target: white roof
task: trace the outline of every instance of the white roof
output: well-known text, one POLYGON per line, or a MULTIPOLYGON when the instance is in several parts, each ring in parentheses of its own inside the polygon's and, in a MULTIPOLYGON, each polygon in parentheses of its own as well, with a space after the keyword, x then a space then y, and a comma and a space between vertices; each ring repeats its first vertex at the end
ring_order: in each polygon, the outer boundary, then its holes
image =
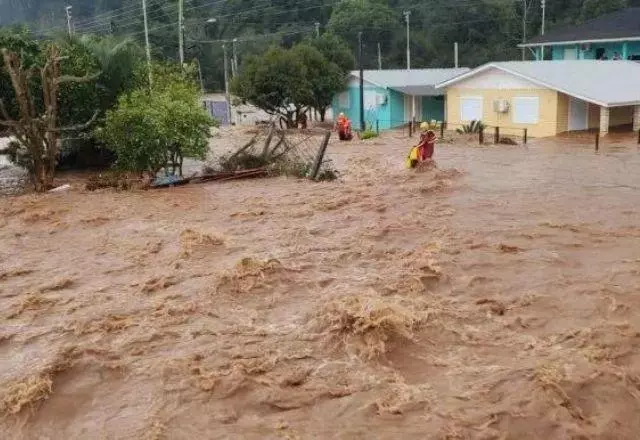
POLYGON ((544 88, 552 89, 591 103, 605 107, 627 106, 640 104, 640 63, 632 61, 596 60, 560 60, 554 61, 495 62, 486 64, 471 71, 440 83, 435 87, 440 88, 446 88, 484 71, 495 68, 539 85, 544 88))
MULTIPOLYGON (((443 68, 441 69, 414 69, 410 70, 402 69, 378 70, 364 70, 364 80, 370 83, 381 87, 390 88, 409 95, 422 96, 426 96, 443 95, 441 91, 436 90, 435 85, 442 82, 462 74, 470 71, 470 68, 443 68)), ((359 79, 359 71, 351 71, 352 76, 359 79)))

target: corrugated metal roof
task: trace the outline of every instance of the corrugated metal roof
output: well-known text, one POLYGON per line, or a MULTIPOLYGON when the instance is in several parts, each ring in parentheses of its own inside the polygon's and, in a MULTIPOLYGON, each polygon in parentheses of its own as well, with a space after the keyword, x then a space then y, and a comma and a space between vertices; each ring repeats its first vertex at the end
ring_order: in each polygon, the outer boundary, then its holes
POLYGON ((620 10, 591 19, 580 25, 561 27, 546 32, 544 36, 537 36, 528 41, 524 46, 533 45, 560 43, 583 42, 629 39, 640 38, 640 7, 621 9, 620 10))
POLYGON ((495 68, 528 80, 541 86, 559 91, 571 96, 602 106, 609 107, 640 104, 640 63, 629 61, 566 60, 560 61, 496 62, 487 64, 450 80, 438 84, 436 88, 445 88, 479 73, 495 68))
MULTIPOLYGON (((376 70, 364 70, 364 80, 378 86, 390 88, 409 95, 422 96, 427 96, 442 95, 442 92, 436 89, 435 85, 459 75, 470 71, 470 68, 444 68, 440 69, 414 69, 410 70, 402 69, 376 70)), ((359 79, 359 71, 352 71, 351 75, 359 79)))

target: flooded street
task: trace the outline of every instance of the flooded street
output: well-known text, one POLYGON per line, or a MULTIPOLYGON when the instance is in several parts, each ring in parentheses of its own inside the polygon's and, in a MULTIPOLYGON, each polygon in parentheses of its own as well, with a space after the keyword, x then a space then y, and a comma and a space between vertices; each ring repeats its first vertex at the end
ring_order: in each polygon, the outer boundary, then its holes
POLYGON ((640 431, 640 201, 640 153, 632 142, 603 144, 600 151, 568 141, 536 140, 527 147, 479 146, 462 140, 436 148, 437 169, 412 171, 402 168, 409 140, 391 132, 367 143, 330 144, 329 155, 342 175, 339 181, 319 183, 281 178, 202 184, 163 190, 120 192, 108 191, 34 195, 0 199, 0 413, 0 431, 8 439, 296 439, 319 438, 352 439, 635 439, 640 431))

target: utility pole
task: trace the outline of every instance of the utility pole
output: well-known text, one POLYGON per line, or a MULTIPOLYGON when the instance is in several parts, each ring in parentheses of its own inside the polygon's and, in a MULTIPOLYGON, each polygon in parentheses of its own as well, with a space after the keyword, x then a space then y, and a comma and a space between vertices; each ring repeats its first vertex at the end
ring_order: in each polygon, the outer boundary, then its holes
POLYGON ((320 36, 320 24, 321 23, 317 22, 315 24, 316 37, 319 38, 320 36))
MULTIPOLYGON (((523 29, 523 36, 522 43, 526 45, 527 39, 527 26, 528 10, 532 3, 532 0, 522 0, 523 6, 523 23, 522 21, 523 29)), ((526 59, 526 48, 522 46, 522 60, 525 61, 526 59)))
POLYGON ((541 28, 541 35, 545 36, 545 29, 546 9, 546 0, 541 0, 542 15, 541 28))
POLYGON ((362 31, 358 33, 359 47, 358 56, 360 81, 359 85, 360 91, 360 127, 361 131, 365 131, 364 100, 364 79, 363 56, 363 35, 362 31))
POLYGON ((152 84, 152 73, 151 58, 149 38, 148 20, 147 15, 146 0, 142 0, 142 5, 144 22, 145 40, 146 53, 148 68, 148 72, 149 84, 150 88, 152 84))
POLYGON ((381 46, 380 42, 377 43, 378 55, 378 69, 381 70, 382 70, 382 61, 381 50, 381 46))
POLYGON ((407 43, 407 70, 411 70, 411 62, 410 41, 410 19, 411 11, 407 10, 405 12, 404 10, 404 15, 406 23, 407 43))
POLYGON ((238 39, 234 38, 232 42, 232 64, 231 68, 232 72, 232 77, 235 77, 238 73, 237 49, 237 43, 238 39))
POLYGON ((71 37, 72 33, 72 16, 71 12, 72 6, 66 6, 65 8, 67 21, 68 31, 68 36, 71 37))
POLYGON ((178 0, 178 21, 179 43, 179 55, 180 63, 181 67, 184 66, 184 18, 184 0, 178 0))
MULTIPOLYGON (((545 32, 546 9, 546 0, 541 0, 542 15, 541 26, 541 35, 544 36, 545 32)), ((545 46, 543 44, 540 51, 541 53, 540 55, 541 61, 544 61, 545 46)))
POLYGON ((455 42, 454 45, 454 64, 455 68, 458 68, 459 66, 459 47, 458 42, 455 42))
POLYGON ((224 69, 225 93, 225 97, 227 104, 227 111, 228 121, 231 126, 232 120, 232 116, 230 95, 229 86, 228 60, 228 55, 227 50, 226 43, 223 43, 224 69))

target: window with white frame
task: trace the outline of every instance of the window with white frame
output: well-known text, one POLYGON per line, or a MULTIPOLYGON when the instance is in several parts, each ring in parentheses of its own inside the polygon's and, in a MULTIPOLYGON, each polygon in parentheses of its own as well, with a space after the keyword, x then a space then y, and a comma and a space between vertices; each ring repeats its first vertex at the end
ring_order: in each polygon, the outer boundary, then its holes
POLYGON ((538 124, 539 120, 539 97, 513 97, 512 114, 512 122, 518 124, 538 124))
POLYGON ((350 108, 350 103, 349 94, 348 92, 344 92, 338 95, 338 106, 343 109, 350 108))
POLYGON ((460 120, 463 122, 467 122, 475 120, 479 121, 483 119, 483 97, 460 97, 460 104, 461 107, 460 112, 460 120))

